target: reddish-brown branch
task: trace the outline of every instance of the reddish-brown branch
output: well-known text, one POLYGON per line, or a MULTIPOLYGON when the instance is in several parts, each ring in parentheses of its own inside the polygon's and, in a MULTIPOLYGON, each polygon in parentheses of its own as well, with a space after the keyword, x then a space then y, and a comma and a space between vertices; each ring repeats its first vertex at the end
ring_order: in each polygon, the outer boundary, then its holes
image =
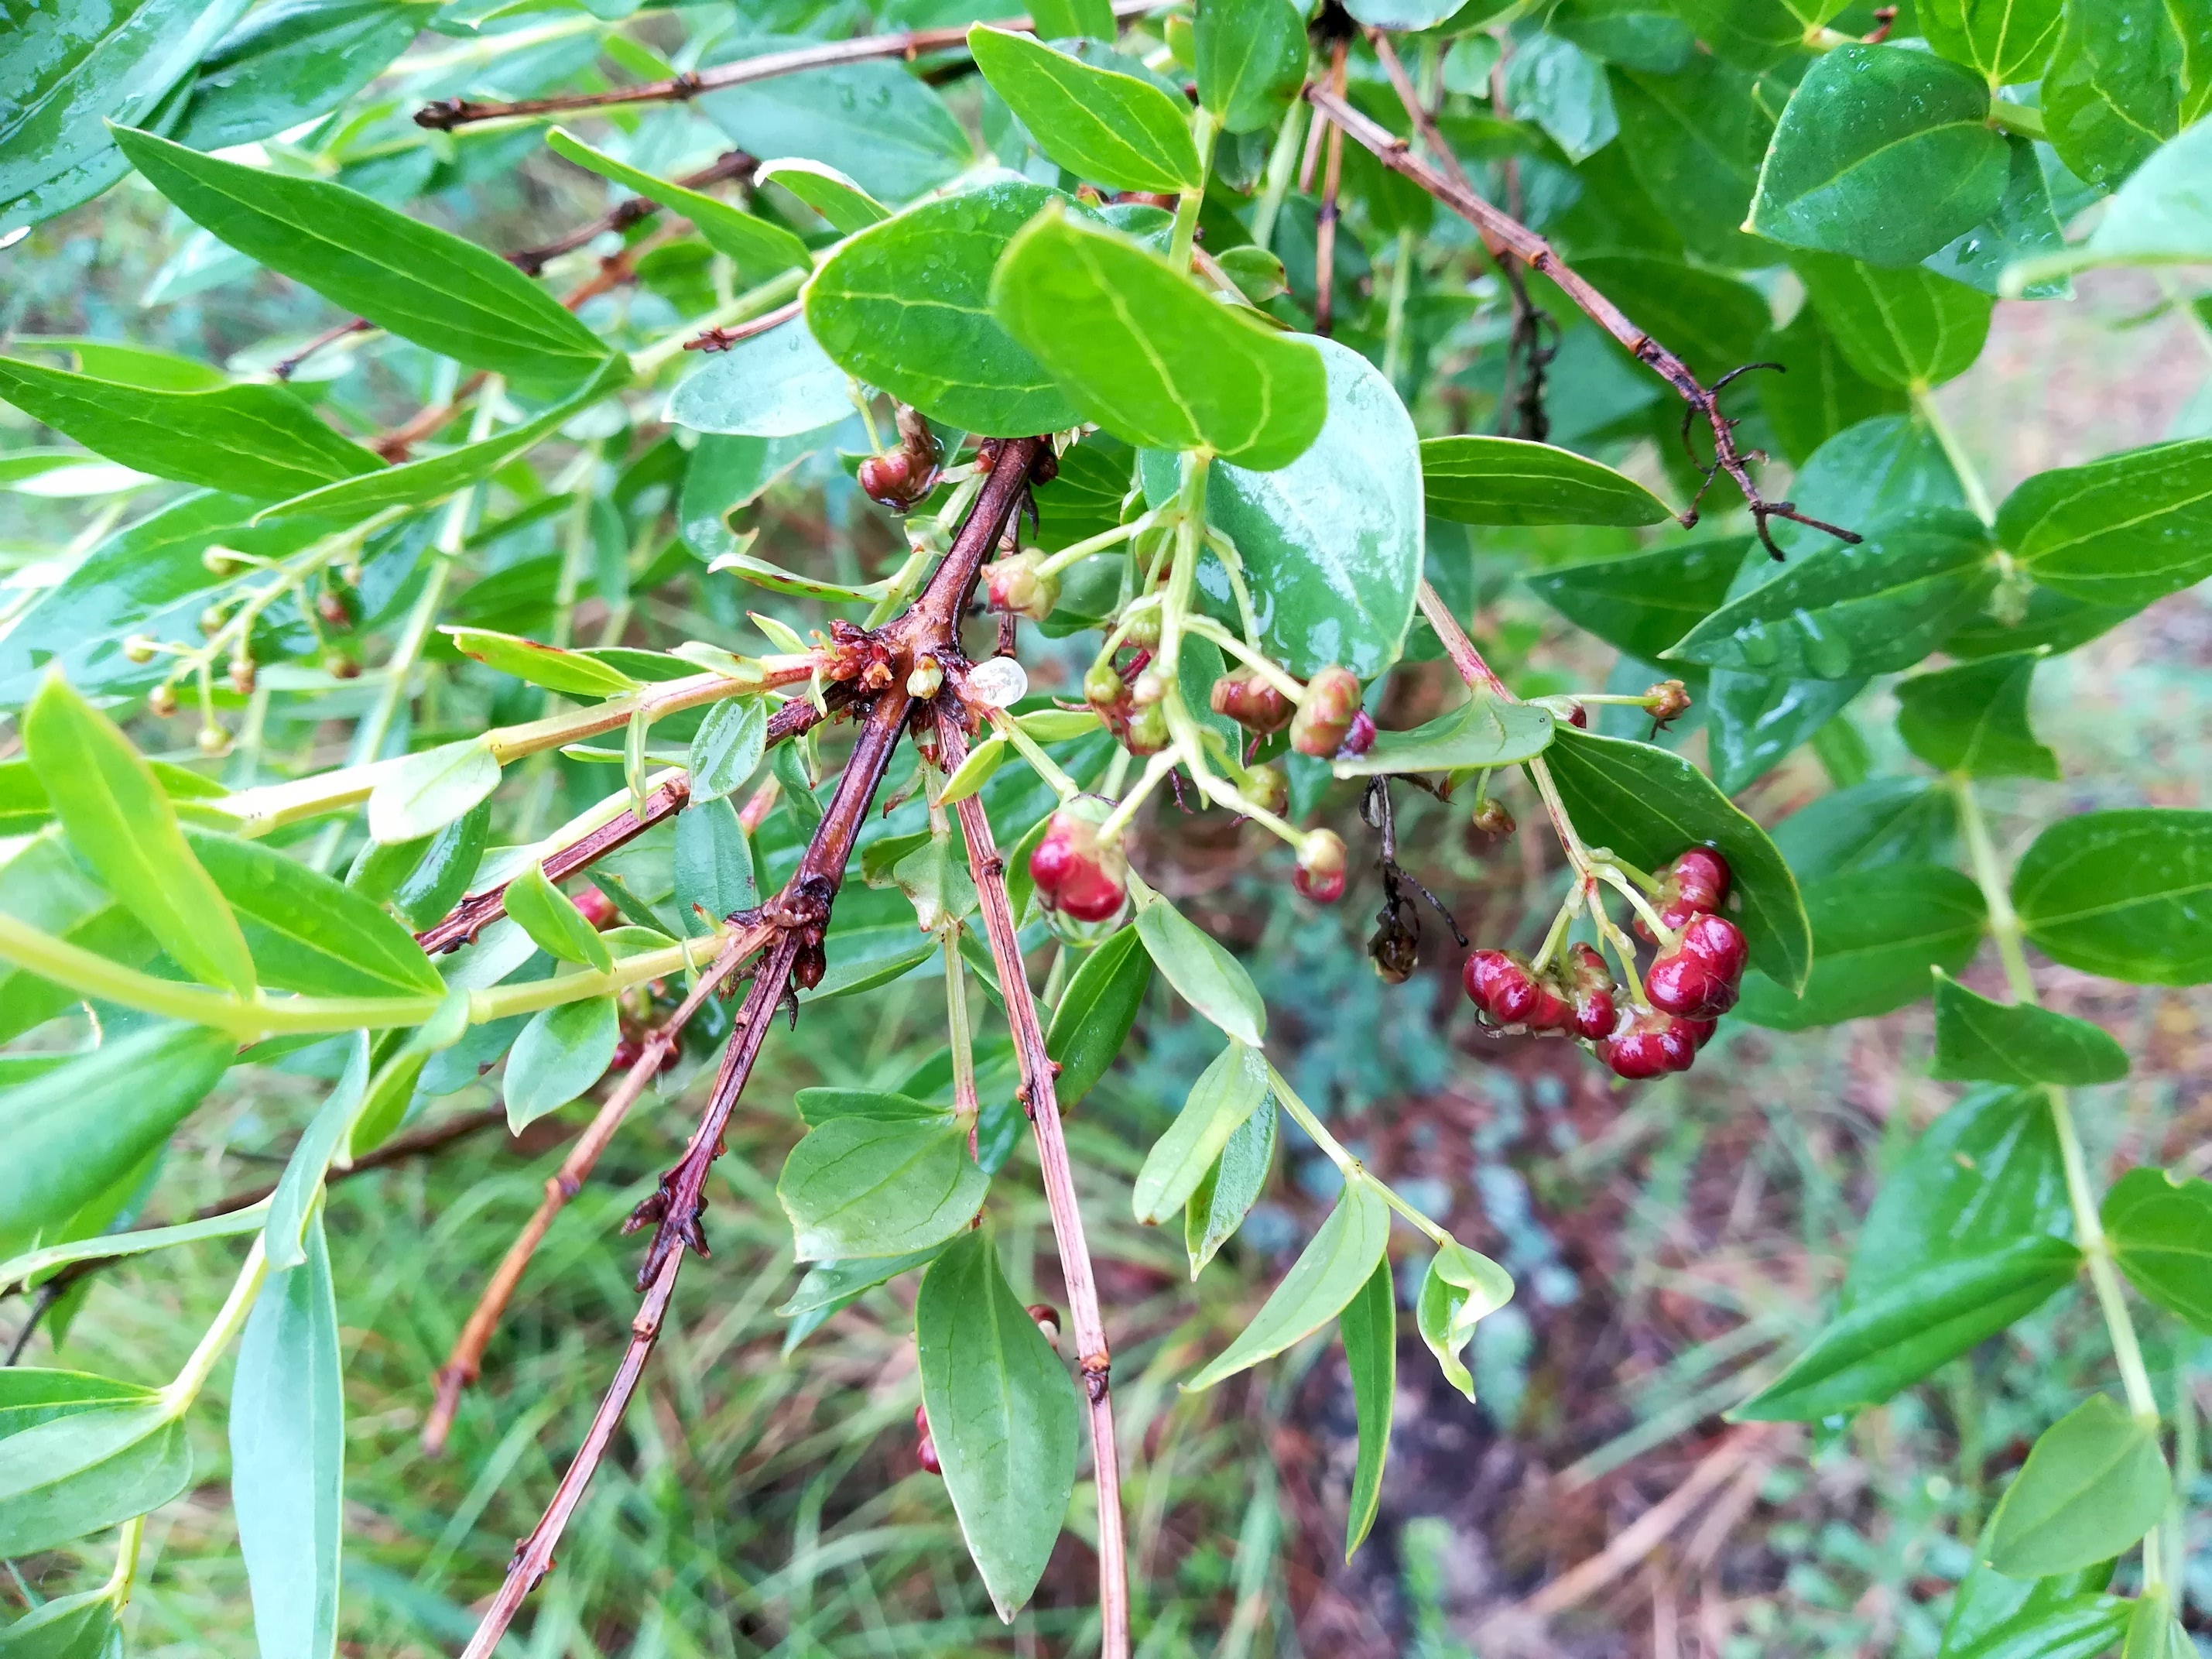
MULTIPOLYGON (((1127 1659, 1130 1633, 1126 1543, 1110 1387, 1110 1356, 1054 1083, 1058 1068, 1047 1052, 1044 1030, 1029 982, 1005 882, 1005 865, 979 797, 971 794, 956 805, 1023 1077, 1022 1096, 1035 1133, 1043 1182, 1069 1300, 1072 1328, 1087 1401, 1096 1480, 1103 1659, 1127 1659)), ((949 774, 966 755, 965 732, 956 715, 939 714, 940 762, 949 774)))
MULTIPOLYGON (((793 48, 656 81, 599 91, 495 104, 448 98, 423 106, 413 117, 418 125, 441 131, 486 120, 532 118, 643 103, 684 101, 711 92, 793 73, 884 58, 914 58, 927 53, 958 48, 966 43, 967 25, 902 31, 793 48)), ((1116 17, 1139 15, 1154 9, 1161 0, 1117 0, 1114 9, 1116 17)), ((1036 26, 1026 17, 994 21, 994 27, 1033 33, 1036 26)))
POLYGON ((770 930, 762 927, 733 933, 684 1001, 645 1040, 639 1057, 614 1088, 588 1127, 545 1184, 544 1199, 490 1279, 435 1380, 435 1397, 420 1439, 426 1456, 442 1454, 462 1391, 479 1376, 483 1354, 535 1251, 562 1210, 579 1192, 637 1099, 660 1070, 690 1018, 743 961, 769 941, 770 930))
POLYGON ((1431 584, 1424 580, 1417 591, 1419 607, 1444 647, 1449 658, 1471 690, 1485 690, 1511 702, 1514 696, 1490 666, 1431 584))
MULTIPOLYGON (((1408 143, 1360 112, 1329 88, 1310 82, 1303 94, 1329 122, 1374 154, 1383 165, 1408 178, 1553 283, 1632 356, 1660 374, 1711 428, 1716 456, 1707 478, 1725 471, 1746 497, 1760 540, 1777 558, 1782 556, 1771 539, 1768 520, 1778 516, 1855 544, 1861 539, 1855 532, 1799 514, 1790 502, 1766 501, 1750 476, 1747 456, 1735 447, 1732 422, 1721 410, 1716 386, 1707 389, 1677 356, 1634 324, 1613 302, 1560 259, 1541 236, 1413 154, 1408 143)), ((1695 504, 1680 516, 1686 527, 1697 520, 1695 504)))
MULTIPOLYGON (((1343 149, 1343 131, 1332 124, 1328 131, 1322 196, 1316 216, 1316 333, 1325 337, 1331 335, 1335 246, 1338 225, 1343 149)), ((1329 85, 1336 95, 1342 97, 1346 87, 1348 42, 1341 38, 1334 43, 1329 85)))

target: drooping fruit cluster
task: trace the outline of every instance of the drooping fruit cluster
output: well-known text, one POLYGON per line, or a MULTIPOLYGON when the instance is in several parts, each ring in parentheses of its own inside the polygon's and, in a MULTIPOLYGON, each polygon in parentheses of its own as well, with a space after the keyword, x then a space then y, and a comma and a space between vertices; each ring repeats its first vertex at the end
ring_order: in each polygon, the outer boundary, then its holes
MULTIPOLYGON (((1678 857, 1662 878, 1661 915, 1673 938, 1645 974, 1643 1001, 1625 998, 1600 952, 1585 943, 1570 946, 1559 960, 1540 969, 1516 952, 1486 948, 1472 952, 1463 967, 1463 988, 1486 1024, 1503 1030, 1536 1035, 1567 1035, 1589 1043, 1598 1059, 1623 1079, 1643 1079, 1688 1068, 1716 1030, 1717 1017, 1735 1005, 1748 952, 1741 929, 1717 912, 1729 888, 1727 862, 1712 849, 1694 847, 1678 857)), ((1652 939, 1650 926, 1638 919, 1638 932, 1652 939)))
POLYGON ((1110 804, 1093 797, 1079 797, 1054 813, 1044 836, 1030 855, 1029 870, 1040 901, 1073 920, 1086 922, 1105 921, 1120 909, 1127 891, 1127 864, 1120 839, 1103 841, 1097 830, 1111 812, 1110 804))

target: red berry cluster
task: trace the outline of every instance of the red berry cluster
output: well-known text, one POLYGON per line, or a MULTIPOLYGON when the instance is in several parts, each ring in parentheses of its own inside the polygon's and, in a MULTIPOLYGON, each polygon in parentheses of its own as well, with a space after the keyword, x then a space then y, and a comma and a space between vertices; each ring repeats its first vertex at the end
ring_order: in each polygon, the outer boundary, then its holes
MULTIPOLYGON (((1588 1042, 1601 1061, 1624 1079, 1644 1079, 1688 1068, 1715 1030, 1717 1017, 1734 1006, 1748 953, 1741 929, 1717 912, 1729 887, 1726 860, 1709 848, 1694 848, 1680 855, 1663 878, 1661 915, 1675 940, 1657 957, 1645 977, 1646 1003, 1626 1001, 1599 951, 1586 944, 1571 946, 1561 962, 1540 970, 1516 952, 1486 948, 1470 954, 1463 970, 1463 987, 1486 1023, 1504 1030, 1540 1035, 1567 1035, 1588 1042)), ((1653 939, 1650 928, 1639 919, 1638 932, 1653 939)))
POLYGON ((1127 863, 1119 841, 1103 842, 1097 831, 1111 811, 1108 803, 1085 796, 1070 803, 1054 814, 1042 839, 1031 854, 1029 870, 1042 902, 1080 922, 1098 922, 1109 919, 1121 908, 1127 891, 1127 863))

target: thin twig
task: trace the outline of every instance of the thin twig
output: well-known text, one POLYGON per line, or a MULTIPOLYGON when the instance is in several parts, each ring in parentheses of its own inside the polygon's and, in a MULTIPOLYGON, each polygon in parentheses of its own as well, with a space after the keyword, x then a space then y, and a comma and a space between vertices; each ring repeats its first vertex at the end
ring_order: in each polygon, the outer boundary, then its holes
MULTIPOLYGON (((702 94, 796 72, 885 58, 914 58, 926 53, 962 47, 967 40, 967 25, 900 31, 772 52, 665 79, 594 92, 496 104, 447 98, 425 105, 413 117, 417 125, 441 131, 487 120, 522 118, 642 103, 685 101, 702 94)), ((1117 18, 1137 15, 1158 8, 1163 0, 1117 0, 1113 10, 1117 18)), ((1027 17, 994 21, 993 27, 1033 33, 1036 26, 1027 17)))
POLYGON ((435 1398, 420 1437, 424 1455, 434 1457, 442 1454, 463 1390, 479 1376, 483 1354, 535 1251, 561 1211, 579 1192, 630 1109, 663 1066, 690 1018, 744 960, 769 942, 771 931, 763 927, 734 933, 679 1006, 646 1037, 638 1059, 614 1088, 587 1128, 544 1186, 544 1196, 489 1282, 435 1379, 435 1398))
MULTIPOLYGON (((1021 1094, 1034 1128, 1047 1200, 1069 1299, 1072 1327, 1088 1403, 1096 1481, 1103 1659, 1126 1659, 1129 1652, 1129 1603, 1119 1464, 1110 1391, 1110 1357, 1054 1087, 1058 1067, 1047 1053, 1044 1031, 1028 980, 1005 882, 1005 866, 979 797, 971 794, 956 805, 1022 1073, 1021 1094)), ((940 762, 949 774, 967 753, 965 734, 957 716, 939 714, 940 762)))
POLYGON ((365 319, 356 318, 336 325, 314 337, 300 349, 275 365, 271 372, 278 380, 289 380, 305 361, 327 346, 356 333, 369 331, 375 326, 365 319))
MULTIPOLYGON (((1559 258, 1542 237, 1413 154, 1409 143, 1361 113, 1329 88, 1310 82, 1303 94, 1330 122, 1372 153, 1383 165, 1411 179, 1553 283, 1609 335, 1668 382, 1712 430, 1716 454, 1708 477, 1724 471, 1741 489, 1750 508, 1759 538, 1776 558, 1783 556, 1770 534, 1769 520, 1776 517, 1798 522, 1854 544, 1862 539, 1856 532, 1799 514, 1789 501, 1771 501, 1763 496, 1747 471, 1750 456, 1736 448, 1732 422, 1721 411, 1717 388, 1707 389, 1677 356, 1632 322, 1614 303, 1559 258)), ((1686 527, 1698 520, 1695 502, 1679 517, 1686 527)))
MULTIPOLYGON (((583 246, 610 231, 619 232, 662 210, 661 204, 647 198, 635 195, 619 202, 599 217, 542 245, 511 252, 504 257, 526 275, 536 276, 553 259, 583 246)), ((714 184, 732 180, 750 183, 759 163, 757 158, 740 149, 723 153, 709 166, 677 178, 673 182, 687 189, 702 190, 714 184)))
MULTIPOLYGON (((1328 133, 1322 198, 1316 216, 1315 332, 1324 337, 1331 334, 1335 249, 1343 151, 1343 131, 1331 123, 1328 133)), ((1340 38, 1334 43, 1330 77, 1331 89, 1340 98, 1346 87, 1348 42, 1340 38)))

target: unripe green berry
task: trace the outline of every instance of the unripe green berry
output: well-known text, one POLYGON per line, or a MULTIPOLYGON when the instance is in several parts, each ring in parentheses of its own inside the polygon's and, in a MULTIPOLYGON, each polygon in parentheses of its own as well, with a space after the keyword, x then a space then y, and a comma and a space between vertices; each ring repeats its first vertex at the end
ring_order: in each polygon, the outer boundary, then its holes
POLYGON ((1127 690, 1121 678, 1109 662, 1100 662, 1094 665, 1085 675, 1083 688, 1085 700, 1094 707, 1102 708, 1119 705, 1127 690))

